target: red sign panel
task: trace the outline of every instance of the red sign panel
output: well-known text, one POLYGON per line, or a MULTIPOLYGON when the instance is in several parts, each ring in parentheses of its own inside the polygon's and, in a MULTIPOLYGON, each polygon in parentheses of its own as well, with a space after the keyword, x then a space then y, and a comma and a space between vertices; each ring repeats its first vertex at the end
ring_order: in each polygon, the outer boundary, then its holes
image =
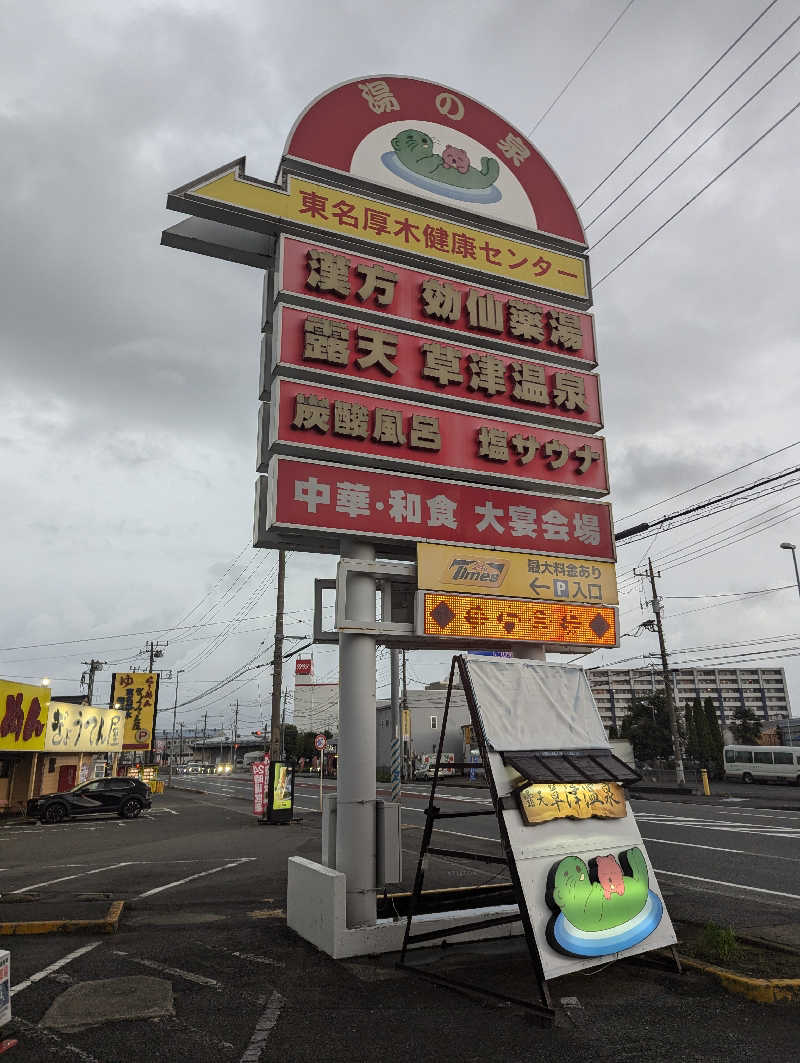
POLYGON ((253 810, 255 815, 260 816, 265 816, 266 810, 267 778, 268 780, 270 759, 269 755, 265 755, 264 760, 253 762, 251 766, 253 787, 253 810))
MULTIPOLYGON (((396 469, 424 464, 430 473, 435 469, 474 481, 517 481, 522 491, 557 487, 561 492, 600 495, 608 492, 604 439, 522 424, 390 398, 330 388, 306 382, 285 379, 274 381, 269 416, 269 434, 262 429, 262 444, 268 439, 271 453, 311 452, 315 456, 343 454, 358 464, 383 465, 396 469)), ((258 471, 265 471, 268 458, 264 453, 258 471)))
POLYGON ((425 477, 281 457, 271 459, 268 477, 258 478, 255 545, 275 545, 268 537, 269 529, 285 529, 293 543, 307 542, 314 552, 326 548, 337 550, 341 535, 354 536, 394 545, 405 542, 414 550, 418 541, 510 550, 537 551, 561 556, 580 557, 611 561, 616 559, 610 511, 608 504, 534 495, 522 491, 429 479, 425 477))
POLYGON ((273 364, 306 375, 326 374, 358 387, 413 393, 426 392, 459 406, 469 405, 502 416, 570 422, 581 430, 592 431, 602 427, 598 376, 569 369, 553 367, 507 355, 454 346, 421 334, 397 330, 389 331, 346 319, 280 305, 276 309, 273 339, 273 364))
POLYGON ((281 240, 276 291, 311 296, 341 305, 379 312, 451 331, 464 333, 529 354, 562 362, 571 361, 590 367, 597 365, 592 316, 481 286, 473 286, 375 259, 314 245, 284 236, 281 240))
POLYGON ((313 663, 312 659, 297 659, 296 662, 295 675, 311 675, 313 663))

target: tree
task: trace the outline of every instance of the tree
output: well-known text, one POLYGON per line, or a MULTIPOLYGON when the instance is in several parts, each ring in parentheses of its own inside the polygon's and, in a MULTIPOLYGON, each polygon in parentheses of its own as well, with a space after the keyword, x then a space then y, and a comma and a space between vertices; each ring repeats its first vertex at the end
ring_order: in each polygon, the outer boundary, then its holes
POLYGON ((297 727, 293 724, 286 724, 284 727, 284 747, 287 758, 296 759, 299 754, 299 735, 297 727))
POLYGON ((743 706, 735 710, 734 717, 733 731, 739 744, 746 745, 756 744, 761 732, 761 722, 752 709, 743 706))
POLYGON ((703 711, 705 716, 709 738, 709 764, 715 776, 722 776, 724 769, 723 760, 724 742, 717 712, 712 699, 708 696, 703 703, 703 711))
POLYGON ((647 761, 657 758, 670 759, 673 755, 672 739, 665 695, 660 692, 633 701, 629 712, 622 724, 622 737, 631 741, 637 761, 647 761))
POLYGON ((702 756, 696 720, 696 716, 700 709, 700 702, 697 697, 693 703, 687 702, 685 710, 685 726, 687 739, 686 744, 686 751, 689 758, 695 762, 699 762, 702 756))

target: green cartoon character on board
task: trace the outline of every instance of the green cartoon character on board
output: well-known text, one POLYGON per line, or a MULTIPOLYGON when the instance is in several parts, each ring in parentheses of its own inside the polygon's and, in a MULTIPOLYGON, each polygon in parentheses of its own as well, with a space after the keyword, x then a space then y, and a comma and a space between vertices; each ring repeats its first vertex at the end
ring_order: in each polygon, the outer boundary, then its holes
POLYGON ((594 857, 587 862, 577 856, 566 857, 552 867, 547 879, 546 900, 554 914, 547 928, 547 939, 553 947, 569 954, 604 954, 603 945, 586 945, 585 940, 595 933, 606 933, 617 928, 624 928, 624 933, 614 936, 615 945, 604 951, 614 951, 634 943, 651 932, 660 919, 661 901, 649 891, 649 875, 644 853, 636 846, 619 854, 619 861, 611 854, 594 857), (640 920, 650 900, 652 914, 640 920))
POLYGON ((465 189, 488 189, 499 177, 499 162, 491 157, 482 157, 480 171, 471 165, 466 152, 462 149, 447 145, 441 154, 435 152, 432 138, 422 131, 408 128, 397 134, 391 141, 398 160, 409 170, 436 182, 465 189))

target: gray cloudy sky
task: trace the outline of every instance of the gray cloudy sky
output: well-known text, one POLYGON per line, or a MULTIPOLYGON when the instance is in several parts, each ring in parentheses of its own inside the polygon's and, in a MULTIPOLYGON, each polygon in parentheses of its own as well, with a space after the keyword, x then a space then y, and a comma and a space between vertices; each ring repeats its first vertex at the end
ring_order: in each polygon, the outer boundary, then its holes
MULTIPOLYGON (((260 275, 256 271, 159 247, 160 230, 180 219, 164 209, 167 191, 245 153, 250 173, 271 180, 292 122, 308 101, 332 84, 368 74, 397 73, 439 81, 481 100, 527 133, 624 7, 624 0, 500 0, 485 6, 404 1, 283 4, 256 2, 81 2, 9 0, 0 41, 0 136, 6 161, 1 213, 0 353, 3 367, 2 464, 4 590, 0 612, 0 675, 36 681, 48 674, 57 693, 77 692, 82 662, 93 656, 127 669, 148 637, 170 639, 164 666, 185 669, 180 693, 193 697, 252 657, 271 638, 276 554, 246 548, 251 535, 256 440, 260 275)), ((595 314, 617 527, 628 527, 627 515, 800 439, 796 293, 798 113, 794 115, 595 291, 595 314)), ((636 0, 533 137, 578 203, 766 5, 766 0, 636 0)), ((660 536, 650 546, 661 566, 671 650, 787 635, 785 653, 800 650, 800 602, 793 588, 746 600, 682 598, 780 587, 794 582, 790 557, 777 544, 800 539, 797 488, 660 536), (730 528, 731 545, 695 560, 690 544, 730 528), (760 533, 745 537, 767 506, 760 533)), ((800 98, 800 62, 786 71, 591 255, 596 281, 800 98)), ((797 3, 779 0, 720 66, 580 212, 586 223, 798 15, 797 3)), ((794 28, 588 233, 594 241, 800 48, 800 26, 794 28)), ((230 717, 230 702, 239 696, 246 724, 270 703, 266 668, 180 711, 190 727, 208 710, 210 726, 230 717)), ((287 631, 302 636, 310 632, 313 576, 333 574, 332 560, 293 554, 289 562, 287 631)), ((800 446, 643 515, 650 518, 800 462, 800 446)), ((643 620, 638 585, 625 576, 648 555, 648 539, 620 549, 624 632, 643 620)), ((445 672, 447 654, 413 653, 408 668, 415 685, 445 672)), ((654 636, 644 635, 587 664, 655 652, 654 636)), ((335 653, 318 650, 317 675, 335 675, 335 653)), ((800 667, 787 657, 792 694, 800 712, 800 667)), ((163 684, 162 708, 172 704, 174 684, 163 684)), ((97 696, 108 696, 107 674, 100 673, 97 696)), ((388 662, 382 654, 380 681, 385 696, 388 662)))

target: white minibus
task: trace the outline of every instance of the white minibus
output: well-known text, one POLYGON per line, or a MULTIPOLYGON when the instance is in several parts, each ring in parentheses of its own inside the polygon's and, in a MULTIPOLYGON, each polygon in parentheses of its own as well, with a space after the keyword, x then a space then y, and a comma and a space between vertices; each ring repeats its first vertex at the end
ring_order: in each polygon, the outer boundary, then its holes
POLYGON ((765 746, 725 745, 724 750, 724 761, 725 779, 730 780, 738 780, 746 783, 757 782, 784 782, 800 784, 800 747, 782 746, 765 746))

